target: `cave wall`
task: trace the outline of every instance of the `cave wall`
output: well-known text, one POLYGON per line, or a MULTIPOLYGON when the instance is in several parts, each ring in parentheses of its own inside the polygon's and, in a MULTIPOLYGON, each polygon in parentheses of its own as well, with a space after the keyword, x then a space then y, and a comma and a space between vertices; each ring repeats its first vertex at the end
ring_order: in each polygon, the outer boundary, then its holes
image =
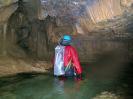
POLYGON ((25 1, 20 0, 18 3, 17 1, 18 7, 12 14, 9 18, 7 24, 7 28, 5 38, 6 36, 6 44, 3 45, 7 48, 4 48, 4 52, 5 50, 7 54, 8 55, 16 57, 27 57, 27 55, 35 58, 47 60, 50 59, 53 55, 54 47, 58 41, 58 40, 63 34, 64 31, 64 34, 69 33, 73 31, 73 29, 72 25, 66 26, 57 27, 57 20, 55 17, 51 16, 48 15, 45 19, 41 20, 38 18, 39 8, 40 10, 39 6, 40 2, 35 0, 28 0, 30 1, 23 0, 25 1))
POLYGON ((100 22, 100 21, 113 18, 115 16, 117 16, 121 14, 122 12, 122 10, 120 4, 120 0, 97 0, 99 1, 94 0, 95 2, 90 3, 90 5, 86 8, 88 16, 90 16, 90 20, 94 23, 100 22))
MULTIPOLYGON (((75 46, 79 53, 80 58, 82 61, 86 61, 95 59, 95 56, 101 52, 113 50, 115 44, 112 42, 106 43, 101 40, 111 40, 118 39, 123 40, 132 37, 133 15, 132 4, 132 0, 74 0, 18 0, 9 0, 6 3, 4 0, 0 2, 1 5, 0 8, 1 13, 0 18, 0 55, 8 55, 18 57, 25 57, 29 56, 45 60, 50 60, 53 54, 55 45, 57 44, 59 38, 64 34, 69 34, 73 36, 73 46, 75 46), (107 46, 103 51, 102 46, 107 46)), ((115 48, 123 47, 122 43, 117 43, 115 48)))
POLYGON ((51 39, 51 36, 53 35, 49 35, 53 32, 53 28, 57 26, 56 25, 54 17, 46 16, 48 17, 44 20, 39 20, 38 17, 38 10, 37 5, 38 7, 38 1, 37 3, 32 0, 31 1, 25 2, 19 2, 18 7, 18 8, 11 16, 8 21, 7 31, 7 35, 6 35, 8 39, 7 46, 7 53, 12 56, 16 56, 21 57, 27 56, 27 55, 32 57, 35 58, 47 60, 50 58, 51 58, 51 52, 53 49, 53 43, 51 39), (33 2, 35 3, 32 3, 33 2), (34 11, 31 11, 32 10, 34 11))
POLYGON ((67 31, 70 32, 73 34, 81 34, 91 36, 101 36, 105 34, 109 35, 108 36, 104 36, 105 38, 114 38, 120 34, 121 34, 126 37, 127 36, 131 34, 125 33, 126 28, 128 28, 128 26, 127 26, 132 19, 133 12, 132 7, 133 1, 131 0, 54 0, 56 1, 48 0, 40 0, 41 2, 39 9, 39 11, 38 18, 41 20, 46 19, 44 18, 48 15, 56 17, 56 20, 57 26, 62 27, 67 27, 71 26, 73 27, 72 31, 67 31), (115 34, 114 37, 113 36, 113 34, 115 34), (107 32, 106 34, 105 33, 106 32, 107 32))
POLYGON ((0 14, 1 12, 0 17, 0 55, 5 55, 6 53, 6 44, 7 38, 6 40, 7 26, 8 20, 12 13, 17 9, 18 5, 16 4, 16 0, 12 0, 4 1, 6 0, 1 0, 0 3, 0 14))
MULTIPOLYGON (((50 0, 49 1, 45 0, 42 0, 39 16, 39 19, 42 20, 48 15, 55 17, 56 17, 56 21, 57 25, 60 29, 63 27, 68 27, 69 25, 73 27, 70 32, 70 28, 61 32, 61 33, 69 33, 73 35, 74 41, 73 39, 73 44, 76 48, 78 50, 81 61, 87 61, 92 60, 93 62, 97 56, 97 55, 101 54, 105 52, 110 53, 111 51, 120 50, 125 52, 119 54, 124 55, 127 50, 126 46, 124 45, 128 45, 122 42, 111 42, 111 40, 122 41, 130 39, 132 39, 133 35, 131 27, 133 26, 133 12, 132 7, 133 1, 131 0, 68 0, 58 0, 54 1, 50 0)), ((59 31, 55 29, 54 32, 55 34, 57 31, 57 34, 60 33, 60 31, 59 31)))

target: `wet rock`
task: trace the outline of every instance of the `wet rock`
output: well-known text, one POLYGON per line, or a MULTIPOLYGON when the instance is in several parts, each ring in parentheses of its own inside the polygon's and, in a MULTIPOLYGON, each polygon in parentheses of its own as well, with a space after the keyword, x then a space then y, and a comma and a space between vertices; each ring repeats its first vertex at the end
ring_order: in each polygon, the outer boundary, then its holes
POLYGON ((17 2, 19 0, 1 0, 0 3, 0 8, 6 6, 10 5, 17 2))
POLYGON ((52 68, 52 64, 48 62, 44 61, 36 61, 28 59, 25 60, 25 59, 20 58, 16 59, 12 57, 1 57, 0 60, 0 77, 3 76, 12 75, 20 73, 27 73, 31 72, 40 73, 46 73, 50 71, 48 70, 52 68))
POLYGON ((43 69, 48 70, 50 67, 51 69, 53 65, 49 62, 45 61, 35 61, 34 63, 33 61, 33 65, 32 63, 33 67, 43 69))
POLYGON ((92 99, 125 99, 123 98, 118 95, 111 93, 107 91, 103 92, 92 99))

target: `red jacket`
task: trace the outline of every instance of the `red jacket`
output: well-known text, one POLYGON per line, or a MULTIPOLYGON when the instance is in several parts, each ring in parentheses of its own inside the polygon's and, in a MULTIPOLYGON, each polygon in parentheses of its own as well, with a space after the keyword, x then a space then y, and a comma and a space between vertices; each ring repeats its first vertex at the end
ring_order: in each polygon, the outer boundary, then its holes
POLYGON ((70 60, 72 60, 72 65, 73 63, 74 69, 75 69, 77 74, 81 74, 82 72, 82 68, 80 64, 77 52, 74 47, 73 47, 69 45, 70 46, 65 46, 64 60, 64 66, 67 66, 70 60))

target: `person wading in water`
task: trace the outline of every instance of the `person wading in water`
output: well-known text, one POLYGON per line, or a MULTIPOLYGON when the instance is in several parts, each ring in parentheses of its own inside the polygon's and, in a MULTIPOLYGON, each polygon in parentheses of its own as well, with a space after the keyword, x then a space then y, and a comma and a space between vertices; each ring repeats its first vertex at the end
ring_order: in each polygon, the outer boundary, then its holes
POLYGON ((55 50, 54 65, 54 76, 56 76, 62 79, 65 78, 74 77, 76 81, 77 80, 82 80, 82 68, 79 61, 78 55, 76 50, 72 45, 71 47, 72 37, 69 35, 64 35, 63 38, 62 37, 59 41, 59 43, 56 47, 55 50))

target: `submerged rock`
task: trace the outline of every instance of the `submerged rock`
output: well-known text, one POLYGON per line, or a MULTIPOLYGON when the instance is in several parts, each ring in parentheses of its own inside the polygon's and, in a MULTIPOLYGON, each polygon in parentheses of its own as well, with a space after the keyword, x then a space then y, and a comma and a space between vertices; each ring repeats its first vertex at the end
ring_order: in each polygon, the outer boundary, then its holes
POLYGON ((120 96, 107 91, 103 92, 92 99, 125 99, 121 97, 120 96))

